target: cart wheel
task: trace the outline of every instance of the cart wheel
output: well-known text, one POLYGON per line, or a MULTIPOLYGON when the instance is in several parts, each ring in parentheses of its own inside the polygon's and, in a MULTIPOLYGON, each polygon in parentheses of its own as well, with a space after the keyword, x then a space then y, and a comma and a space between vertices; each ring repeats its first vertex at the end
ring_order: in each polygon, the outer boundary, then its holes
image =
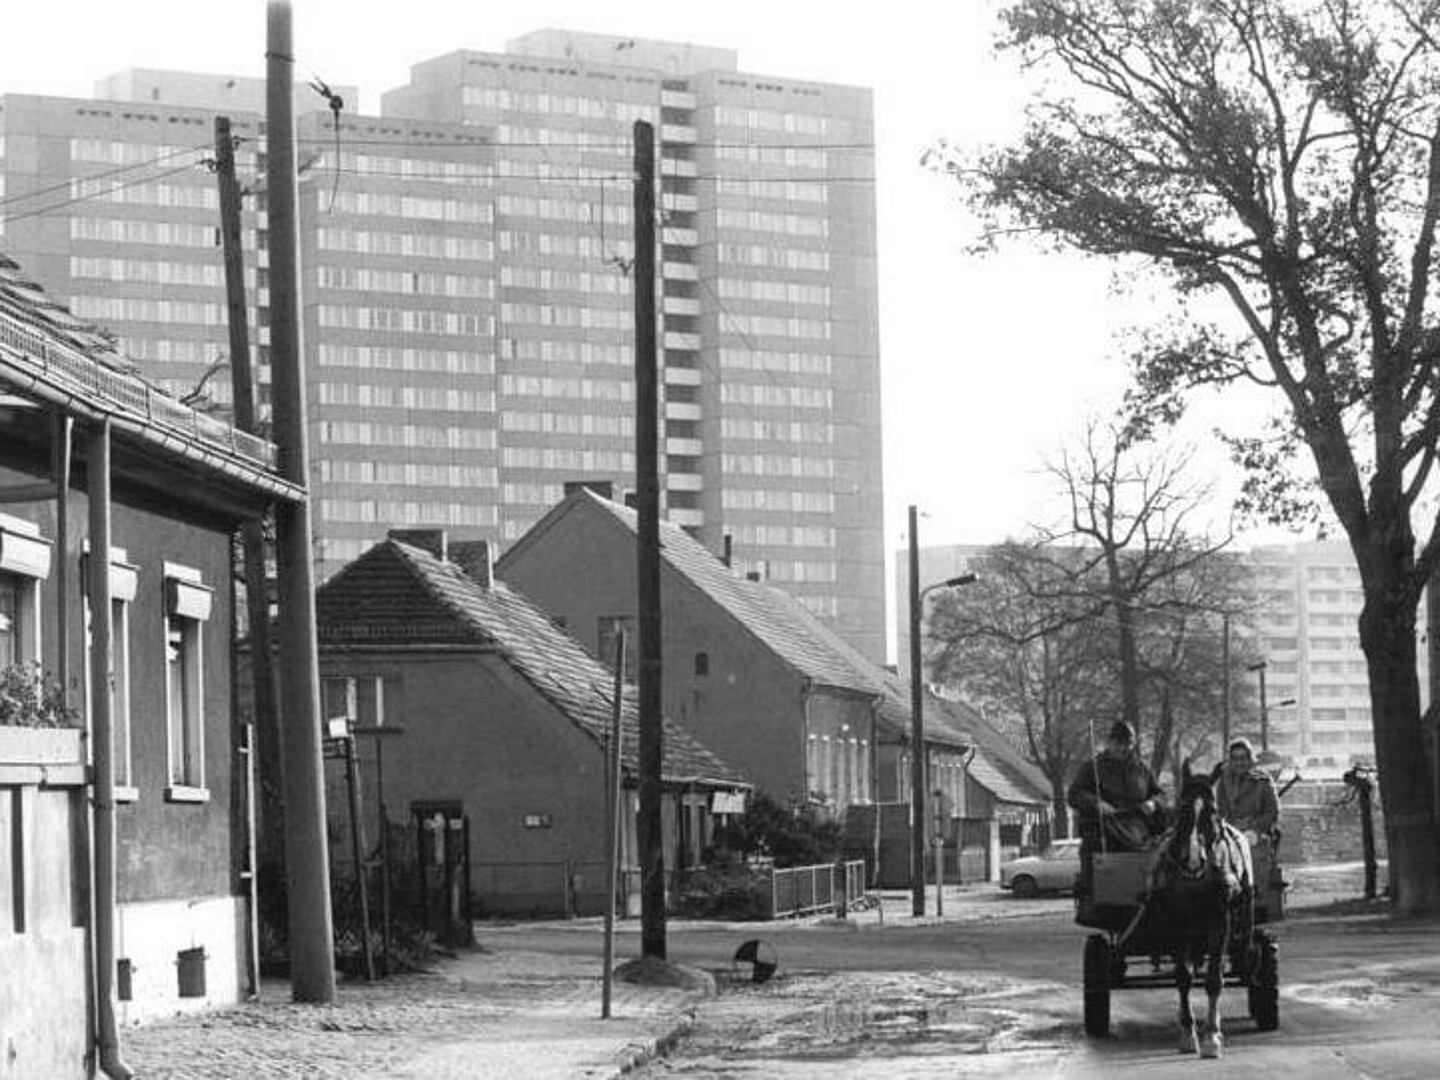
POLYGON ((1249 1013, 1259 1031, 1273 1031, 1279 1027, 1279 1000, 1278 947, 1276 942, 1266 934, 1256 934, 1256 962, 1247 991, 1249 1013))
POLYGON ((1084 1003, 1084 1025, 1087 1036, 1099 1038, 1108 1036, 1110 1024, 1110 998, 1112 963, 1112 950, 1105 936, 1100 934, 1092 934, 1086 940, 1083 957, 1084 1003))

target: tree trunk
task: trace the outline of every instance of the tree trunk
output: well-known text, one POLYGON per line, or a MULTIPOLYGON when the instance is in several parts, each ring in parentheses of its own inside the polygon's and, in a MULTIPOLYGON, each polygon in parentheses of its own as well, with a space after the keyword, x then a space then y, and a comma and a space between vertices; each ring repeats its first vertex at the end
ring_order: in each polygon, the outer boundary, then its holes
POLYGON ((1378 777, 1384 814, 1391 888, 1398 913, 1405 914, 1440 912, 1440 831, 1432 812, 1432 777, 1422 729, 1415 645, 1416 603, 1398 573, 1384 574, 1383 556, 1370 563, 1371 575, 1382 580, 1366 580, 1366 601, 1359 624, 1361 645, 1367 657, 1378 777))
POLYGON ((1065 783, 1052 783, 1052 818, 1054 825, 1052 835, 1054 839, 1070 838, 1069 826, 1068 805, 1066 800, 1065 783))

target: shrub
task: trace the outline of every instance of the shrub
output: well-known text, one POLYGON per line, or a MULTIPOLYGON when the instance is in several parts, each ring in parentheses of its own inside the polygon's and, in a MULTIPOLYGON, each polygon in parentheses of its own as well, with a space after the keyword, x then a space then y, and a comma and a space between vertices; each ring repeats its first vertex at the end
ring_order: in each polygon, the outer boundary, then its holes
POLYGON ((842 834, 838 822, 819 817, 812 806, 792 811, 780 805, 767 795, 757 792, 751 798, 745 814, 716 833, 715 846, 745 859, 761 856, 772 858, 776 869, 836 862, 842 851, 842 834))
POLYGON ((767 919, 771 917, 771 883, 769 873, 762 869, 741 864, 731 864, 692 870, 685 874, 673 903, 674 913, 684 917, 726 919, 767 919))

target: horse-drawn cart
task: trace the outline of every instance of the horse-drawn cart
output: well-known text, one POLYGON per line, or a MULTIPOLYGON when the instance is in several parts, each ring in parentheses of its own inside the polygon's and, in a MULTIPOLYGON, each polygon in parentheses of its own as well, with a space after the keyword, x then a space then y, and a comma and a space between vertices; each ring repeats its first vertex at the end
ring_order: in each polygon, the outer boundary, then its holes
MULTIPOLYGON (((1150 903, 1148 892, 1160 851, 1095 853, 1091 884, 1077 890, 1076 923, 1096 931, 1088 936, 1083 951, 1084 1025, 1088 1035, 1101 1038, 1110 1032, 1110 995, 1115 990, 1177 986, 1176 953, 1193 943, 1192 927, 1180 924, 1163 905, 1150 903)), ((1246 988, 1249 1014, 1260 1031, 1271 1031, 1279 1025, 1279 993, 1278 950, 1274 937, 1261 927, 1284 918, 1284 885, 1275 863, 1273 844, 1263 839, 1252 849, 1253 884, 1239 907, 1242 914, 1228 924, 1226 985, 1246 988)))

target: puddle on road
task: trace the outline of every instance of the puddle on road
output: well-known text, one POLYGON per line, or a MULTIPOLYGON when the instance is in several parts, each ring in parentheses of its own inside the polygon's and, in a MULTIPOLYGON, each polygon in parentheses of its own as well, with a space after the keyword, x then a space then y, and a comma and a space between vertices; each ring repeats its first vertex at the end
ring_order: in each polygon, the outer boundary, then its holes
POLYGON ((1056 986, 996 979, 981 980, 952 974, 876 973, 837 979, 827 974, 791 974, 766 987, 722 987, 721 996, 700 1009, 698 1028, 675 1055, 692 1059, 719 1054, 731 1061, 880 1057, 902 1052, 907 1055, 979 1055, 1071 1045, 1078 1031, 1073 1017, 1061 1018, 1038 1004, 1037 999, 1054 998, 1056 986))

